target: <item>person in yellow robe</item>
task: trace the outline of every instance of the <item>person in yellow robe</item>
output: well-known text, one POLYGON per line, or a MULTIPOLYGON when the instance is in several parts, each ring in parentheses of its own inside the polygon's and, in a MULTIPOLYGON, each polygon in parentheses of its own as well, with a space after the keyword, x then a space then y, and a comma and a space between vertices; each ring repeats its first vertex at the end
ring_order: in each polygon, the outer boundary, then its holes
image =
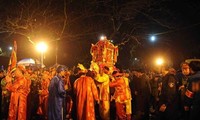
POLYGON ((97 85, 99 88, 99 96, 100 100, 99 107, 99 111, 101 119, 106 120, 110 120, 110 90, 109 86, 110 80, 108 73, 109 73, 109 68, 106 66, 104 66, 104 67, 99 70, 101 70, 99 74, 97 74, 95 80, 98 82, 97 85))
POLYGON ((131 120, 132 111, 131 102, 132 99, 131 92, 129 85, 129 81, 128 77, 124 75, 123 78, 125 80, 126 88, 125 87, 126 90, 125 91, 127 99, 125 103, 126 105, 126 110, 127 120, 131 120))

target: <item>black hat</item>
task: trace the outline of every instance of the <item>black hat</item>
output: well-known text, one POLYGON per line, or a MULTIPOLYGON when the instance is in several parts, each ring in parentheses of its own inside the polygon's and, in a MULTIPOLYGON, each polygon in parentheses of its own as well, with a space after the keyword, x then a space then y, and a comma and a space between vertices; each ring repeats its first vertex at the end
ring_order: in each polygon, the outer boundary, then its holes
POLYGON ((65 71, 66 67, 65 69, 65 66, 61 65, 57 67, 56 72, 59 73, 62 71, 65 71))
POLYGON ((123 76, 123 74, 118 72, 119 71, 113 71, 112 76, 116 77, 123 76))
POLYGON ((192 61, 189 63, 189 67, 194 71, 200 71, 200 61, 192 61))

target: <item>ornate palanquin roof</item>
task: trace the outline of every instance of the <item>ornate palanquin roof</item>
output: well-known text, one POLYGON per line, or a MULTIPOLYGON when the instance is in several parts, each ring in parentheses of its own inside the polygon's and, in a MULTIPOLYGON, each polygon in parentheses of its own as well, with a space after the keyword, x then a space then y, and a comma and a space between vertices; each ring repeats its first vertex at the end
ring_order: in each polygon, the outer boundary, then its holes
POLYGON ((118 51, 118 46, 114 46, 109 40, 105 39, 104 40, 100 40, 95 44, 96 45, 92 44, 90 52, 92 56, 92 61, 97 63, 98 65, 103 64, 109 66, 114 66, 117 61, 118 51))

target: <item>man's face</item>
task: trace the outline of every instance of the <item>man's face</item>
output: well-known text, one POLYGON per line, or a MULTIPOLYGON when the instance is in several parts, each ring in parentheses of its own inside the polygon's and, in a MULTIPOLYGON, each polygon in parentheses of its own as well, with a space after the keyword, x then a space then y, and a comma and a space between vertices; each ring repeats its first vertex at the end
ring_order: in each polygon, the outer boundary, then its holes
POLYGON ((190 74, 190 70, 188 65, 187 64, 183 64, 182 67, 182 73, 185 75, 189 75, 190 74))
POLYGON ((117 80, 123 76, 117 75, 112 76, 116 79, 114 80, 117 80))
POLYGON ((110 71, 104 68, 104 73, 106 74, 110 73, 108 72, 110 71))
POLYGON ((0 77, 1 79, 4 75, 3 72, 0 72, 0 77))
POLYGON ((46 73, 45 72, 42 76, 42 79, 45 80, 49 78, 49 75, 46 73))
POLYGON ((65 71, 63 69, 60 73, 61 76, 65 76, 65 71))
POLYGON ((138 76, 138 72, 136 71, 132 71, 132 73, 133 75, 138 76))
POLYGON ((13 77, 17 77, 21 76, 22 72, 17 68, 12 74, 13 77))
POLYGON ((159 79, 160 78, 156 76, 154 79, 154 81, 158 81, 159 79))

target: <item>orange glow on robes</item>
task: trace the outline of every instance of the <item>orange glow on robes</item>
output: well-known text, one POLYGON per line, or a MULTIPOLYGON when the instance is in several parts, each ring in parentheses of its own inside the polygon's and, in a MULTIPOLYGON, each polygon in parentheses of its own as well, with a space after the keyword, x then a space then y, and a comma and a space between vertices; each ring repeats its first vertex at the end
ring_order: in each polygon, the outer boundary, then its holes
POLYGON ((44 78, 41 83, 41 90, 39 90, 39 106, 37 112, 37 114, 41 115, 45 115, 46 119, 47 118, 47 114, 48 102, 48 95, 49 93, 48 88, 50 81, 48 78, 44 78))
POLYGON ((95 120, 95 116, 94 103, 94 99, 97 100, 99 100, 98 95, 97 88, 95 84, 93 79, 90 77, 82 75, 82 76, 75 81, 74 85, 74 89, 76 97, 77 114, 77 120, 95 120))
POLYGON ((30 87, 29 87, 30 85, 29 80, 25 79, 25 77, 18 77, 20 78, 16 78, 13 84, 12 83, 8 83, 6 86, 6 87, 11 93, 10 101, 9 110, 8 120, 26 120, 27 104, 27 96, 30 91, 30 87))

